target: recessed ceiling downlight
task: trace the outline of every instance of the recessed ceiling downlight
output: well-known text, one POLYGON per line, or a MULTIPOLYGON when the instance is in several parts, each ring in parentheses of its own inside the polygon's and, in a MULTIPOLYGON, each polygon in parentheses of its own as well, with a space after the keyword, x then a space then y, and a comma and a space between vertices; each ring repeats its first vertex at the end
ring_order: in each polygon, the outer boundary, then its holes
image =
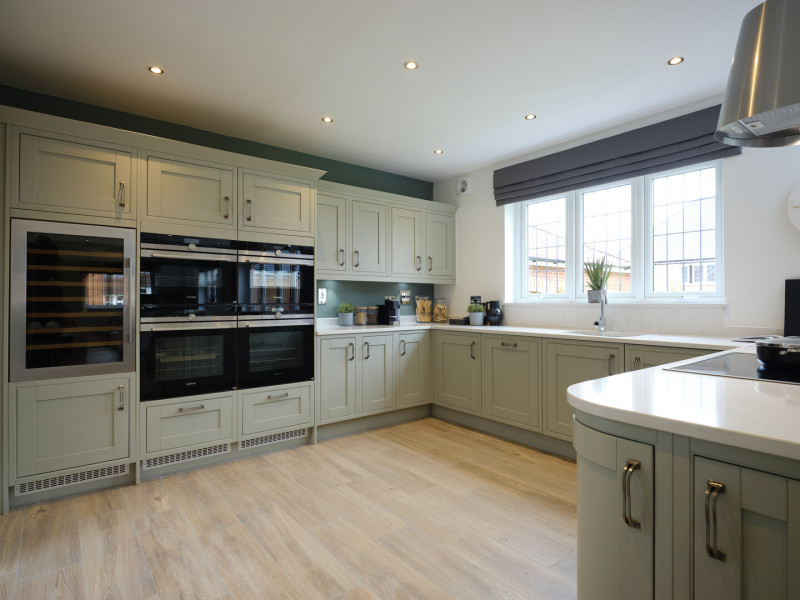
POLYGON ((680 64, 685 61, 684 57, 680 56, 675 56, 671 58, 667 61, 667 65, 674 66, 680 64))
POLYGON ((524 118, 528 121, 532 121, 532 120, 536 119, 536 115, 532 113, 528 113, 530 114, 526 114, 524 118))
POLYGON ((408 70, 416 70, 419 68, 419 64, 415 61, 413 60, 409 60, 404 63, 404 67, 408 70))
POLYGON ((438 148, 434 150, 434 154, 437 155, 441 155, 445 152, 443 151, 445 150, 438 148))
POLYGON ((159 75, 164 74, 164 70, 161 67, 154 65, 153 66, 149 66, 148 69, 151 73, 159 75))
POLYGON ((333 121, 332 117, 328 116, 323 116, 321 120, 325 123, 328 124, 332 123, 333 121))

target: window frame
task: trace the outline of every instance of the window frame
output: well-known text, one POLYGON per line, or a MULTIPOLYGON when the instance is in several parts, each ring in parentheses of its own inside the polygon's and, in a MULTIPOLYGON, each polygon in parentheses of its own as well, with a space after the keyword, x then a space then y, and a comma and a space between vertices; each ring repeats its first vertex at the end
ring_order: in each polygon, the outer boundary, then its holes
MULTIPOLYGON (((585 302, 588 294, 583 291, 583 194, 631 183, 631 292, 609 294, 608 299, 622 303, 677 303, 706 304, 724 302, 723 259, 723 188, 722 159, 709 161, 651 174, 572 190, 522 202, 512 205, 517 226, 515 231, 516 261, 514 279, 514 301, 522 303, 546 302, 561 303, 585 302), (715 261, 714 266, 715 292, 653 292, 653 212, 652 208, 653 180, 671 175, 705 169, 715 167, 716 186, 715 205, 715 261), (566 198, 566 265, 564 293, 531 294, 527 292, 528 240, 527 208, 531 205, 561 198, 566 198)), ((703 280, 707 281, 708 265, 703 265, 703 280)))

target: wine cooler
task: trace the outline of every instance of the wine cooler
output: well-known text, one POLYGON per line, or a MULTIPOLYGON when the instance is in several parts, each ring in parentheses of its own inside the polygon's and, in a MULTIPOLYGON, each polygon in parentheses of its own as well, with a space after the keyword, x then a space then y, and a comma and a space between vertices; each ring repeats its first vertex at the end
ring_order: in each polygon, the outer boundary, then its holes
POLYGON ((131 372, 135 370, 134 336, 135 332, 134 290, 132 274, 135 270, 135 231, 121 228, 33 221, 14 219, 12 223, 11 247, 10 360, 11 381, 24 381, 89 375, 131 372))

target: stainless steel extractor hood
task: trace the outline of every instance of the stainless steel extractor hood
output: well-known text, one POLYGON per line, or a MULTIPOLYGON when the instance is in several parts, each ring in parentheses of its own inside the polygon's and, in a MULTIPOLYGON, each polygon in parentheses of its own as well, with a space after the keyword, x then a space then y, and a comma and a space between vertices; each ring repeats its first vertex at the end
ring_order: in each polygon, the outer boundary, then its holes
POLYGON ((721 142, 735 146, 772 147, 800 144, 800 0, 767 0, 749 12, 743 20, 728 81, 715 138, 721 142))

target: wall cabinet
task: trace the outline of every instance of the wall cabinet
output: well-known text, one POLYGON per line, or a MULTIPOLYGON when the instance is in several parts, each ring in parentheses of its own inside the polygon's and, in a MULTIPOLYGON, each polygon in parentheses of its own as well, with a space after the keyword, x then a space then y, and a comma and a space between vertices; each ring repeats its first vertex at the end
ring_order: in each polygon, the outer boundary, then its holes
POLYGON ((391 249, 392 275, 403 276, 455 279, 455 222, 454 215, 417 210, 399 206, 391 206, 391 230, 392 244, 391 249))
POLYGON ((591 343, 575 343, 564 341, 544 341, 544 353, 543 374, 545 399, 544 412, 544 434, 570 441, 573 433, 572 418, 573 412, 567 401, 567 388, 574 384, 615 374, 621 372, 624 356, 623 346, 619 344, 591 343))
POLYGON ((396 408, 403 408, 430 403, 430 334, 426 332, 417 333, 413 332, 394 333, 394 348, 396 359, 396 408))
POLYGON ((233 441, 233 393, 203 395, 177 400, 145 402, 139 407, 144 413, 146 436, 146 455, 182 448, 197 447, 210 444, 233 441))
MULTIPOLYGON (((578 599, 583 600, 611 600, 622 598, 644 600, 653 599, 654 573, 654 500, 655 488, 654 449, 652 445, 603 433, 587 427, 576 421, 574 443, 577 454, 578 484, 578 599)), ((697 598, 729 597, 715 593, 697 598)))
POLYGON ((528 429, 541 432, 541 413, 540 342, 538 338, 482 335, 483 375, 482 414, 486 417, 528 429))
POLYGON ((129 442, 130 426, 131 379, 127 376, 97 376, 46 382, 11 384, 12 427, 14 436, 15 468, 16 477, 20 478, 126 458, 130 456, 129 442))
POLYGON ((240 401, 240 439, 302 426, 310 426, 312 421, 311 401, 312 395, 312 384, 305 383, 299 384, 253 390, 244 390, 239 393, 240 401))
POLYGON ((117 220, 135 220, 135 185, 132 167, 132 149, 128 147, 104 146, 96 142, 43 136, 23 132, 19 134, 19 200, 11 205, 18 208, 95 216, 111 217, 117 220))
POLYGON ((629 344, 625 346, 625 371, 634 371, 688 359, 708 354, 709 350, 703 350, 687 348, 649 346, 643 345, 631 345, 629 344))
POLYGON ((239 230, 264 233, 314 236, 312 188, 309 182, 300 180, 280 179, 268 174, 245 170, 240 170, 241 181, 240 185, 239 230))
POLYGON ((317 272, 333 272, 342 273, 348 271, 347 255, 348 251, 347 238, 347 197, 324 193, 318 193, 316 201, 317 231, 315 258, 315 264, 317 272))
POLYGON ((800 574, 797 569, 800 564, 800 481, 695 455, 694 460, 693 503, 694 529, 693 540, 694 598, 770 599, 783 600, 800 597, 800 574))
POLYGON ((426 273, 429 277, 439 277, 447 279, 455 279, 455 216, 451 214, 442 214, 429 212, 425 214, 426 265, 425 263, 426 273))
POLYGON ((353 273, 375 276, 386 275, 388 271, 387 240, 387 205, 383 203, 364 200, 352 200, 351 205, 349 257, 350 268, 353 273))
POLYGON ((480 335, 467 333, 448 333, 440 331, 434 331, 433 343, 434 347, 434 403, 439 405, 474 414, 481 414, 481 374, 482 368, 480 335))

